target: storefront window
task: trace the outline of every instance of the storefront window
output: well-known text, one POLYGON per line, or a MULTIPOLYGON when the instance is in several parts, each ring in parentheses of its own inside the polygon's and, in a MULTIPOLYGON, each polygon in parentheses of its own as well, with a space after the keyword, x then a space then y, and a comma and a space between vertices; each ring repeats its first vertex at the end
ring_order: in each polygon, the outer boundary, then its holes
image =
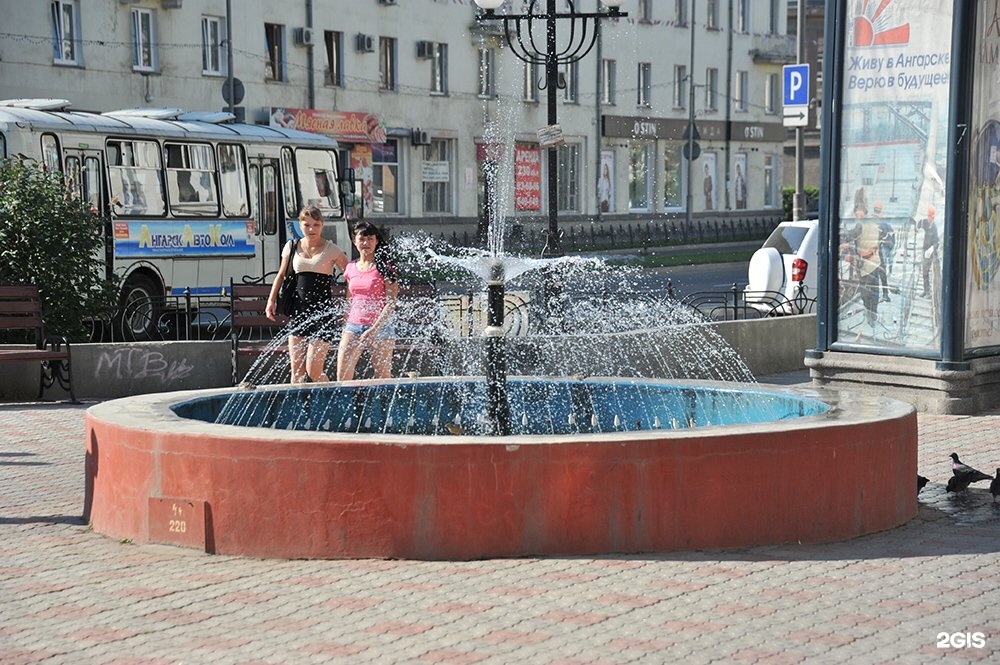
POLYGON ((651 170, 650 165, 650 145, 646 143, 633 143, 629 149, 629 205, 630 211, 639 212, 646 212, 650 211, 651 170))
POLYGON ((382 144, 372 144, 372 213, 400 213, 398 198, 399 192, 398 140, 389 140, 382 144))
POLYGON ((451 172, 452 168, 452 141, 445 139, 433 139, 429 145, 424 147, 421 174, 423 186, 423 205, 425 213, 451 213, 453 209, 452 202, 451 172))
POLYGON ((664 151, 663 171, 664 175, 664 209, 677 209, 684 207, 682 180, 683 172, 682 166, 681 147, 677 142, 667 142, 664 151))
POLYGON ((580 210, 579 192, 580 188, 580 146, 576 144, 566 144, 558 148, 557 202, 559 211, 575 212, 580 210))

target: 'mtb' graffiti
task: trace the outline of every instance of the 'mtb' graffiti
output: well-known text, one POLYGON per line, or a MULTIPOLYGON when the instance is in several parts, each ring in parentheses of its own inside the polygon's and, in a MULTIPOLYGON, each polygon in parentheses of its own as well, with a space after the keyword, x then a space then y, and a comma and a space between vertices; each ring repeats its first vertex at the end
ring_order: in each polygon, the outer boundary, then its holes
POLYGON ((96 365, 95 376, 109 375, 116 379, 122 380, 129 379, 136 380, 149 378, 158 379, 163 385, 187 377, 194 368, 185 358, 174 361, 167 361, 161 352, 130 348, 126 348, 108 352, 102 352, 96 365))

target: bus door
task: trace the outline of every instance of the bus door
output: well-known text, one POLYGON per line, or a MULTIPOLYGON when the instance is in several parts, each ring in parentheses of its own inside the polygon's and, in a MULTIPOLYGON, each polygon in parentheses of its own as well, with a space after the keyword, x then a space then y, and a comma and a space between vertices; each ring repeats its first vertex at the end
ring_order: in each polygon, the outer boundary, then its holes
POLYGON ((89 203, 91 209, 105 220, 105 227, 103 231, 106 275, 110 277, 113 272, 114 245, 112 231, 110 210, 106 193, 108 191, 103 164, 103 153, 99 150, 79 148, 66 148, 64 155, 64 174, 68 192, 75 198, 89 203))
POLYGON ((286 237, 284 225, 278 222, 283 217, 279 187, 279 163, 277 159, 258 157, 249 157, 251 201, 253 207, 254 233, 257 253, 256 276, 265 276, 278 270, 280 266, 280 252, 286 237))

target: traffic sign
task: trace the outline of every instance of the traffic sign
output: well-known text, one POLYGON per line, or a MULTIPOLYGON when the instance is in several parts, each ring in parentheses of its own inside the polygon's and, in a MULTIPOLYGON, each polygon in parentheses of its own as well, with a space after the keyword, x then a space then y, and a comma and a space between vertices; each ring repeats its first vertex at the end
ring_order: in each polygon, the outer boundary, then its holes
POLYGON ((784 107, 793 106, 808 106, 810 97, 809 84, 809 63, 789 65, 783 66, 783 103, 784 107))
POLYGON ((809 106, 785 106, 783 110, 783 125, 786 127, 796 127, 807 126, 809 114, 809 106))
POLYGON ((698 141, 684 142, 682 148, 682 153, 685 159, 689 159, 691 161, 698 159, 701 151, 698 141), (689 152, 694 153, 689 156, 689 152))
POLYGON ((803 64, 787 65, 783 66, 783 126, 788 127, 801 127, 808 125, 810 96, 809 89, 809 66, 807 62, 803 64))

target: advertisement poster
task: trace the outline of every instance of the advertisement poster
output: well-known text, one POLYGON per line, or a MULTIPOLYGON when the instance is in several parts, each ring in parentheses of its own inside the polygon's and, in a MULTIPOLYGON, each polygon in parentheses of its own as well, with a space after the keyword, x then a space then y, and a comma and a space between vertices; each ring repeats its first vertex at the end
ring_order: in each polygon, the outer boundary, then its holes
POLYGON ((1000 91, 998 87, 1000 78, 1000 25, 998 8, 988 6, 986 12, 981 11, 978 18, 973 89, 972 118, 972 134, 974 141, 970 149, 968 219, 968 263, 966 278, 966 314, 965 349, 976 349, 1000 345, 1000 91))
POLYGON ((706 152, 702 156, 703 170, 703 180, 704 206, 704 210, 716 210, 717 198, 718 194, 716 185, 717 179, 716 171, 717 165, 716 153, 706 152))
POLYGON ((748 188, 747 183, 747 157, 746 153, 735 153, 733 163, 733 189, 734 205, 735 209, 747 209, 748 188))
MULTIPOLYGON (((354 212, 354 218, 365 218, 373 211, 373 193, 372 150, 370 146, 364 145, 358 145, 351 152, 351 165, 355 173, 355 181, 360 183, 360 192, 356 191, 355 196, 360 195, 362 210, 360 215, 354 212)), ((355 203, 355 208, 359 205, 355 203)))
POLYGON ((541 152, 539 148, 526 145, 516 145, 515 150, 515 209, 519 211, 541 211, 541 152))
POLYGON ((881 2, 850 3, 843 69, 839 198, 839 246, 834 269, 837 273, 837 343, 852 345, 903 349, 933 356, 940 346, 942 236, 945 193, 951 54, 952 5, 924 0, 888 0, 881 2))
POLYGON ((204 221, 159 221, 153 222, 115 221, 113 227, 115 257, 122 258, 213 257, 243 257, 254 256, 253 222, 218 220, 204 221))
POLYGON ((614 212, 615 189, 614 186, 614 151, 610 150, 602 150, 601 157, 600 176, 598 182, 598 194, 600 210, 603 213, 614 212))
POLYGON ((346 142, 361 143, 385 143, 387 138, 384 122, 376 114, 281 107, 271 107, 269 126, 323 134, 346 142))

